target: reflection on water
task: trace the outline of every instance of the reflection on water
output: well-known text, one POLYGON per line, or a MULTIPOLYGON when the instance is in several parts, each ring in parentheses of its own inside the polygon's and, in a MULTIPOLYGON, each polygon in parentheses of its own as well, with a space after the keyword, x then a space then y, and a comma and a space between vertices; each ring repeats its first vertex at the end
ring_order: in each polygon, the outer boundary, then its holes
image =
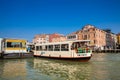
POLYGON ((18 79, 25 79, 23 78, 27 75, 26 68, 26 61, 22 60, 16 60, 18 61, 14 60, 0 60, 0 80, 5 80, 3 79, 7 80, 5 79, 9 80, 8 79, 14 80, 15 78, 15 80, 18 79))
POLYGON ((43 59, 39 58, 23 59, 14 59, 0 60, 0 80, 119 80, 120 74, 120 54, 105 54, 101 53, 103 54, 94 54, 92 58, 89 62, 79 62, 63 61, 59 60, 43 59))
POLYGON ((51 77, 55 79, 60 78, 58 79, 62 78, 62 80, 64 79, 67 80, 67 79, 70 80, 76 80, 80 79, 82 80, 86 79, 88 80, 90 77, 90 73, 88 72, 91 72, 91 65, 90 67, 89 63, 85 63, 73 62, 67 62, 67 63, 63 61, 62 62, 60 61, 46 60, 42 59, 44 60, 40 59, 34 59, 34 69, 35 69, 39 72, 46 75, 53 76, 51 77))

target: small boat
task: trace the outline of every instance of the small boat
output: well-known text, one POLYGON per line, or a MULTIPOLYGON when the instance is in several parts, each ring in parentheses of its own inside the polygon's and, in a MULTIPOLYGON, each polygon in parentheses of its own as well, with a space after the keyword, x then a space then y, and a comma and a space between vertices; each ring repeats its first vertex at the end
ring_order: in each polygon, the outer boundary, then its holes
POLYGON ((34 55, 36 57, 48 58, 55 59, 70 60, 75 61, 88 61, 92 56, 92 51, 89 47, 89 44, 90 40, 76 40, 74 41, 66 41, 62 42, 50 43, 39 44, 35 44, 35 48, 34 55))

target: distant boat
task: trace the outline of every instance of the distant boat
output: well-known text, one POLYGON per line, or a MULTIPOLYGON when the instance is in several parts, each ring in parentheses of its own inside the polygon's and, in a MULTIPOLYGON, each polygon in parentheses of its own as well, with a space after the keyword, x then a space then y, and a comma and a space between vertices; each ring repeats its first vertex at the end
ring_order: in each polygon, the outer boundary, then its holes
POLYGON ((60 59, 66 60, 79 61, 87 61, 91 58, 92 54, 92 50, 89 48, 89 44, 90 40, 77 40, 75 41, 69 41, 61 42, 53 43, 37 44, 35 46, 34 56, 39 57, 45 58, 60 59))
POLYGON ((4 38, 0 38, 0 54, 1 58, 20 58, 31 57, 34 55, 32 54, 27 52, 26 42, 28 41, 21 39, 14 39, 4 38))

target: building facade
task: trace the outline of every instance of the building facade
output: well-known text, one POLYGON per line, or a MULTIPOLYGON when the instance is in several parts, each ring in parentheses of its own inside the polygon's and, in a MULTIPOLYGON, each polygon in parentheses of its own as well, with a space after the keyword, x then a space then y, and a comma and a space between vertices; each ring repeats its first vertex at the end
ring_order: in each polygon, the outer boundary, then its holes
POLYGON ((115 49, 116 48, 117 38, 115 34, 110 31, 112 30, 106 30, 108 29, 105 30, 99 29, 91 25, 87 25, 83 27, 82 30, 80 30, 76 32, 78 40, 90 40, 90 45, 93 49, 97 50, 96 49, 104 50, 102 49, 115 49))
POLYGON ((117 49, 120 49, 120 33, 119 33, 115 36, 117 36, 117 49))
POLYGON ((36 34, 33 40, 34 45, 35 44, 40 43, 38 44, 48 43, 49 41, 49 34, 38 34, 37 36, 36 34))
POLYGON ((35 35, 34 39, 33 40, 34 45, 35 44, 39 43, 40 44, 54 42, 58 42, 65 41, 66 40, 66 36, 65 38, 64 35, 56 33, 52 33, 54 34, 41 34, 35 35))
POLYGON ((78 40, 90 40, 90 46, 94 49, 99 49, 97 48, 103 49, 106 45, 106 32, 95 27, 91 25, 87 25, 83 27, 82 30, 77 31, 76 33, 78 36, 78 40))
POLYGON ((74 32, 72 33, 67 35, 66 38, 68 41, 73 40, 78 40, 78 34, 77 36, 76 32, 74 32))
POLYGON ((103 30, 106 32, 106 49, 116 49, 117 45, 116 46, 117 42, 117 38, 116 34, 112 33, 110 29, 103 30))
POLYGON ((54 34, 50 34, 49 37, 49 42, 54 42, 61 41, 63 36, 64 36, 64 35, 56 33, 52 33, 54 34))
POLYGON ((53 37, 52 42, 61 42, 66 41, 66 37, 65 36, 62 36, 54 38, 53 37))
POLYGON ((101 49, 99 50, 108 49, 116 49, 117 45, 116 46, 117 40, 119 45, 120 43, 120 34, 116 37, 117 36, 110 31, 112 30, 107 29, 105 30, 99 29, 94 26, 90 25, 87 25, 82 28, 82 29, 67 35, 66 38, 64 35, 56 33, 52 34, 43 34, 35 35, 34 40, 33 38, 33 42, 34 44, 38 43, 43 44, 41 43, 56 42, 68 41, 73 40, 90 40, 90 45, 88 45, 92 48, 94 49, 92 50, 101 49))

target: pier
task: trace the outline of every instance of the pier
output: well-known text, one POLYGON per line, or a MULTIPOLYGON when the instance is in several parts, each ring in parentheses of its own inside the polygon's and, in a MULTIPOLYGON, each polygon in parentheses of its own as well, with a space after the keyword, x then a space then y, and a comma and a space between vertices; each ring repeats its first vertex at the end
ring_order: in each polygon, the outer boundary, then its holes
POLYGON ((120 49, 107 49, 105 50, 93 50, 93 53, 120 53, 120 49))
POLYGON ((31 52, 29 53, 16 53, 8 54, 4 54, 0 53, 0 59, 11 59, 14 58, 12 59, 17 58, 32 58, 33 57, 33 53, 31 52))

